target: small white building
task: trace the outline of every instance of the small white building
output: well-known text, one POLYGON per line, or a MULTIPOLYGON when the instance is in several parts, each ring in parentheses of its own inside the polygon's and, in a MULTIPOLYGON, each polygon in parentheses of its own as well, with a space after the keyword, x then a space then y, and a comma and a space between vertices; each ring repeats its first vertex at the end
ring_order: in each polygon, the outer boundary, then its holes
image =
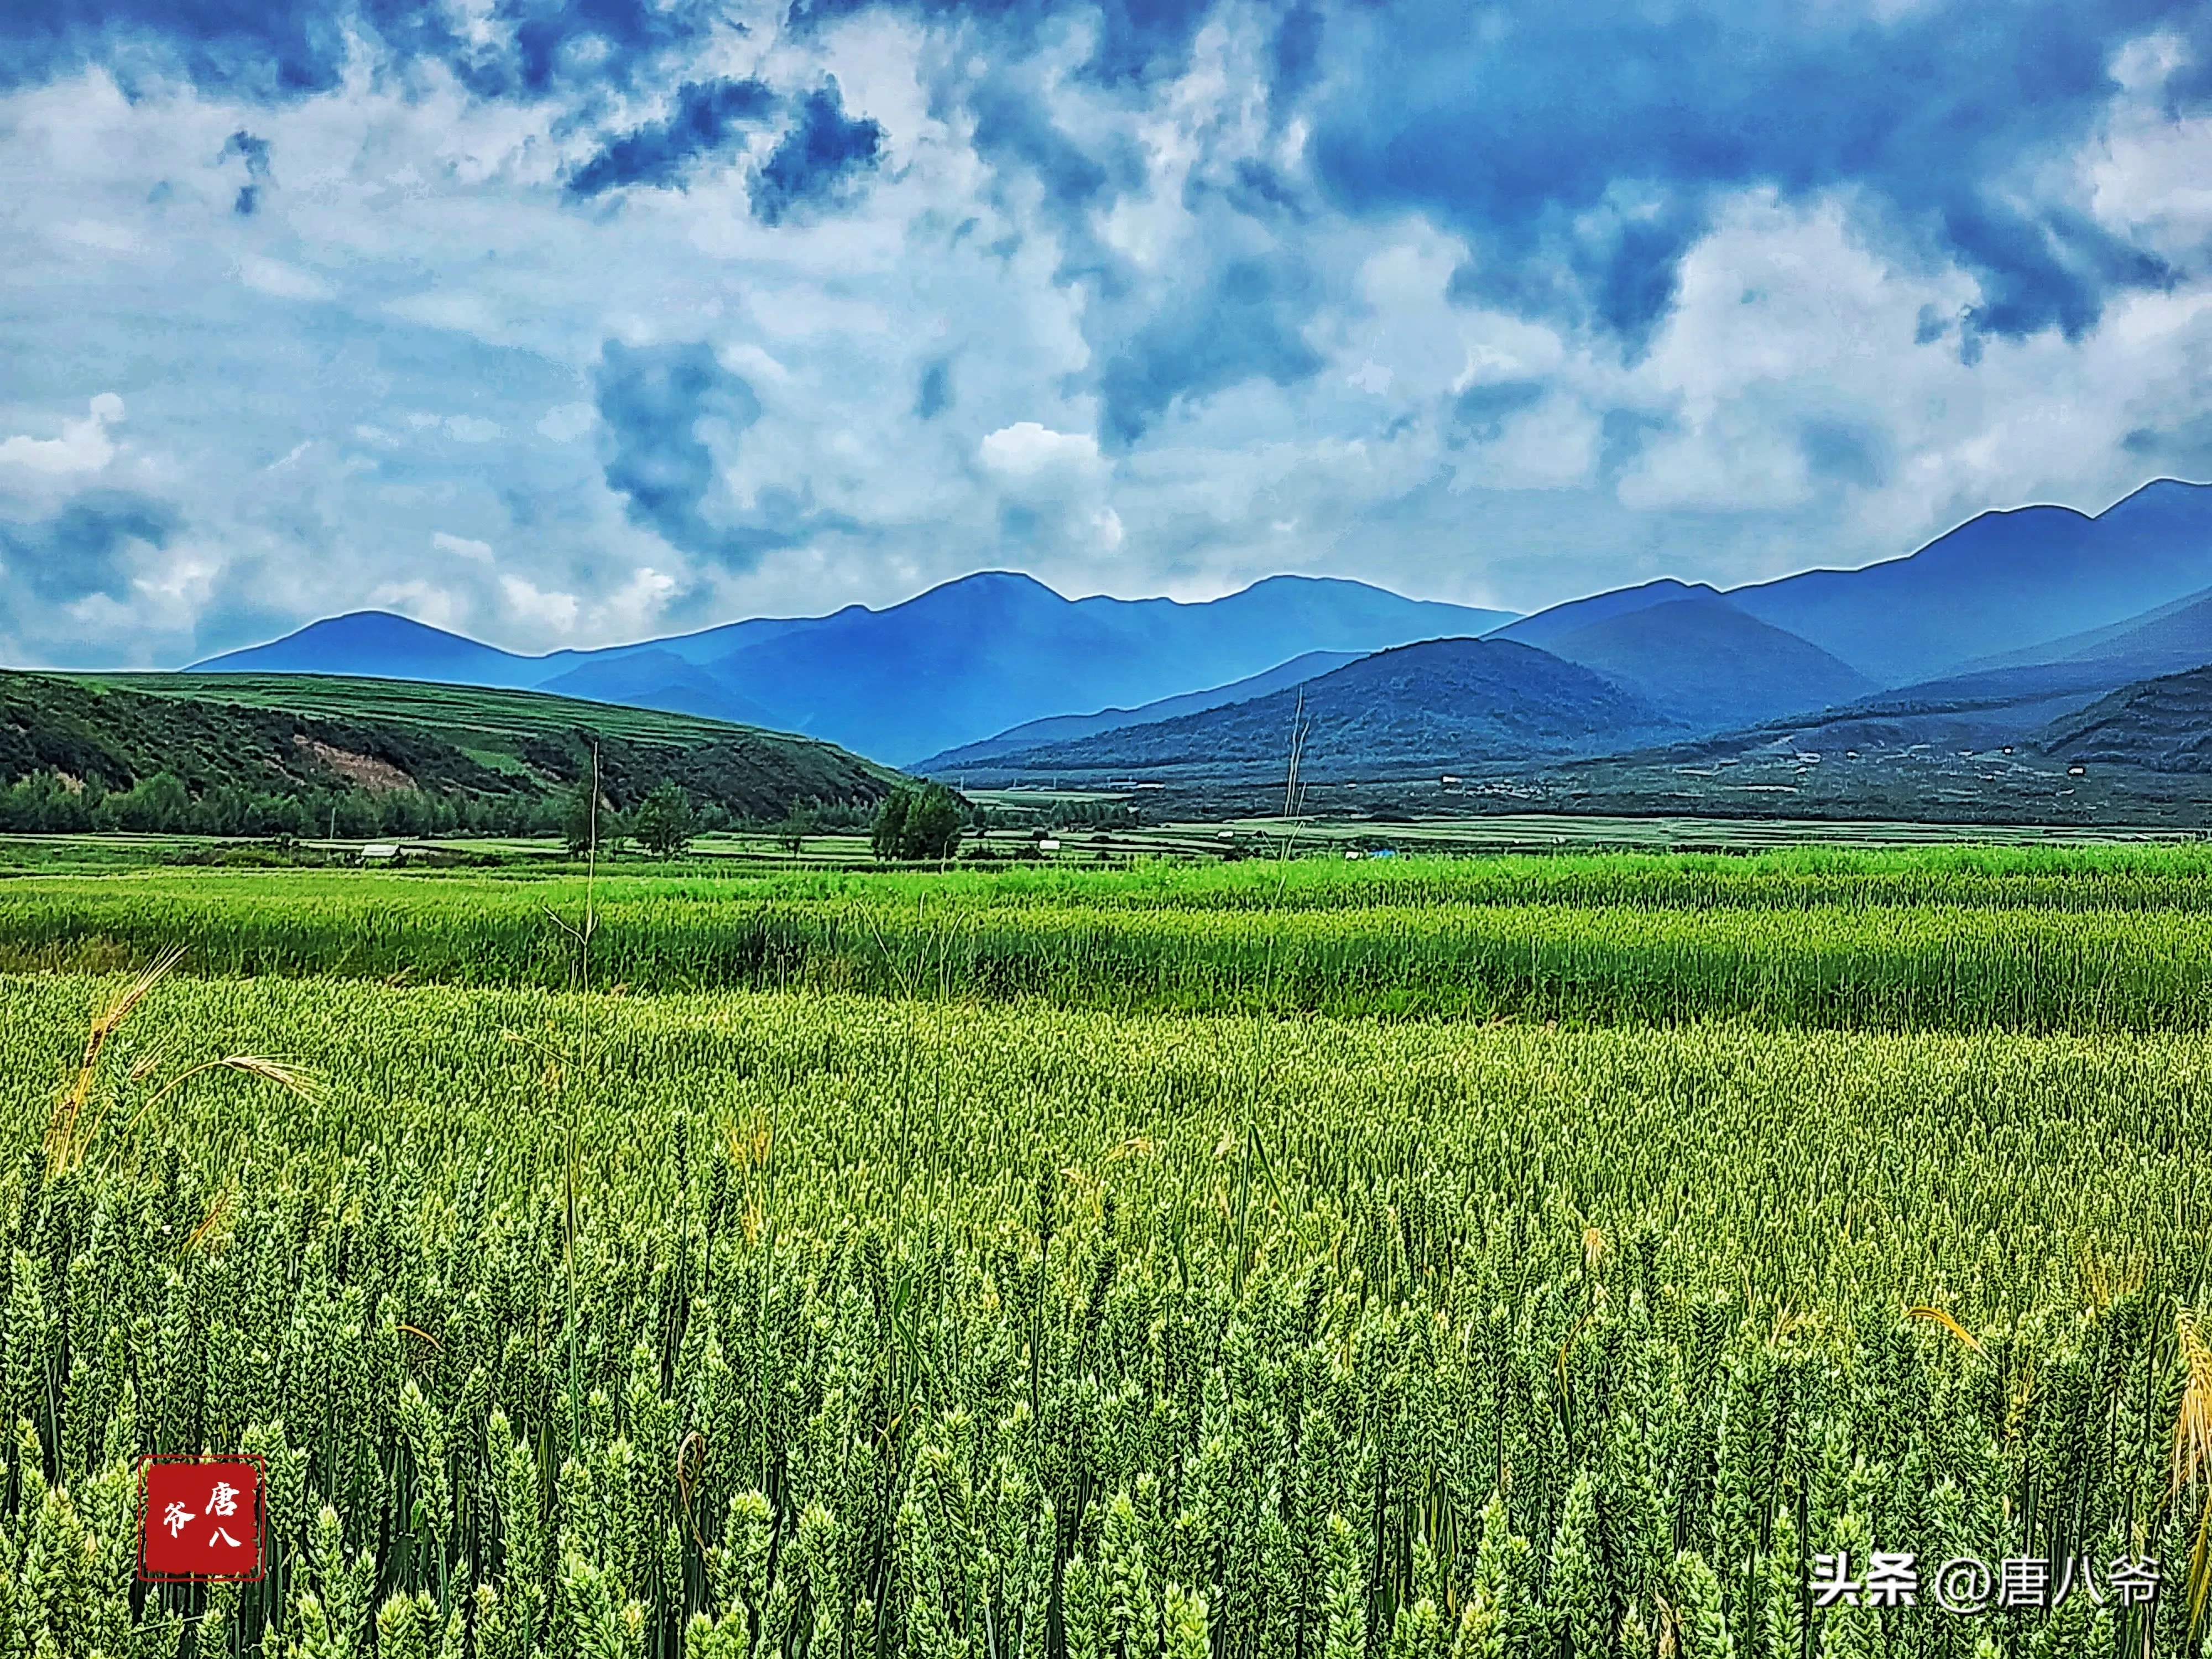
POLYGON ((369 843, 362 847, 358 855, 362 862, 388 862, 395 860, 399 857, 400 848, 395 845, 386 843, 369 843))

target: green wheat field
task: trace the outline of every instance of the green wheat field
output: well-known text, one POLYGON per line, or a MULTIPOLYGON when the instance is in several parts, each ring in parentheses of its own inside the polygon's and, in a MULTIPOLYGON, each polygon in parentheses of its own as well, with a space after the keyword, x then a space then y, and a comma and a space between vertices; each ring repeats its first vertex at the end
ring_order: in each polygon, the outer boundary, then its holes
POLYGON ((0 1659, 239 1655, 357 1659, 1944 1659, 2209 1655, 2207 1495, 2212 1486, 2212 849, 2183 846, 1267 862, 1091 872, 605 876, 165 871, 0 883, 0 1358, 11 1431, 0 1498, 0 1659), (265 1458, 271 1539, 261 1583, 209 1588, 135 1583, 137 1458, 205 1450, 265 1458), (1936 1565, 1958 1557, 2088 1565, 2088 1591, 1958 1615, 1935 1604, 1936 1565), (1916 1605, 1815 1605, 1816 1555, 1916 1554, 1916 1605), (2150 1560, 2155 1599, 2118 1595, 2111 1564, 2150 1560))

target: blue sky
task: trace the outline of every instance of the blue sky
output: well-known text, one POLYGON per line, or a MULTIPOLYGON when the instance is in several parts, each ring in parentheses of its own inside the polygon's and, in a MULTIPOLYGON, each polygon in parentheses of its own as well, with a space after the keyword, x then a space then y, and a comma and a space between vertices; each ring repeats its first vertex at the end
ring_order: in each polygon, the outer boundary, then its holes
POLYGON ((0 22, 0 661, 167 666, 349 608, 388 607, 520 650, 605 643, 751 615, 884 604, 976 568, 1024 568, 1066 592, 1207 598, 1281 569, 1361 576, 1409 592, 1522 609, 1662 574, 1723 583, 1899 554, 1984 507, 2053 500, 2097 511, 2151 476, 2212 477, 2212 7, 2143 0, 1808 0, 1791 5, 1347 0, 856 4, 855 0, 11 0, 0 22))

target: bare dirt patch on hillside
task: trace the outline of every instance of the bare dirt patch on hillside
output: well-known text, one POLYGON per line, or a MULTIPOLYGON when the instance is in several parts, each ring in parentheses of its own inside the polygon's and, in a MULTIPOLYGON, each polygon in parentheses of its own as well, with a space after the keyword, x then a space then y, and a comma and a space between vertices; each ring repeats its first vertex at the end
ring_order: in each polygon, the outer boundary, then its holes
POLYGON ((313 755, 322 764, 352 782, 373 791, 387 792, 415 787, 414 780, 404 769, 375 757, 350 751, 301 735, 295 735, 294 743, 301 751, 313 755))

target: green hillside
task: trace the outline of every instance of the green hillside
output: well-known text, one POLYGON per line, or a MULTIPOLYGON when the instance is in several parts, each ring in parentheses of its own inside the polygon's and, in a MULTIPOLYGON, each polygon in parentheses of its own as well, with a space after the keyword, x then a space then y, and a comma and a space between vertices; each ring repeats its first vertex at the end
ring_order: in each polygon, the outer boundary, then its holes
POLYGON ((2040 745, 2049 753, 2086 764, 2118 764, 2163 774, 2199 775, 2212 770, 2212 665, 2127 684, 2080 711, 2056 720, 2040 735, 2040 745))
POLYGON ((1500 768, 1519 772, 1562 759, 1651 741, 1682 728, 1636 694, 1586 668, 1512 641, 1450 637, 1377 652, 1314 678, 1224 707, 1014 750, 962 770, 985 787, 1055 778, 1085 785, 1133 775, 1177 791, 1265 787, 1280 797, 1292 732, 1303 730, 1299 775, 1315 782, 1500 768))
MULTIPOLYGON (((480 688, 399 680, 302 674, 184 673, 66 675, 72 683, 190 702, 220 703, 340 720, 382 720, 440 733, 462 748, 513 753, 513 744, 528 738, 564 734, 582 724, 605 739, 624 738, 661 746, 713 742, 741 732, 766 736, 757 729, 708 718, 592 702, 538 691, 480 688)), ((793 737, 777 741, 830 754, 842 753, 824 743, 793 737)))
POLYGON ((597 752, 603 793, 611 807, 626 810, 665 781, 679 784, 696 802, 731 822, 769 820, 802 802, 865 809, 884 795, 897 775, 826 744, 703 719, 604 705, 544 694, 302 675, 47 675, 0 671, 0 786, 7 786, 7 828, 198 828, 255 835, 339 823, 363 831, 544 830, 597 752))

